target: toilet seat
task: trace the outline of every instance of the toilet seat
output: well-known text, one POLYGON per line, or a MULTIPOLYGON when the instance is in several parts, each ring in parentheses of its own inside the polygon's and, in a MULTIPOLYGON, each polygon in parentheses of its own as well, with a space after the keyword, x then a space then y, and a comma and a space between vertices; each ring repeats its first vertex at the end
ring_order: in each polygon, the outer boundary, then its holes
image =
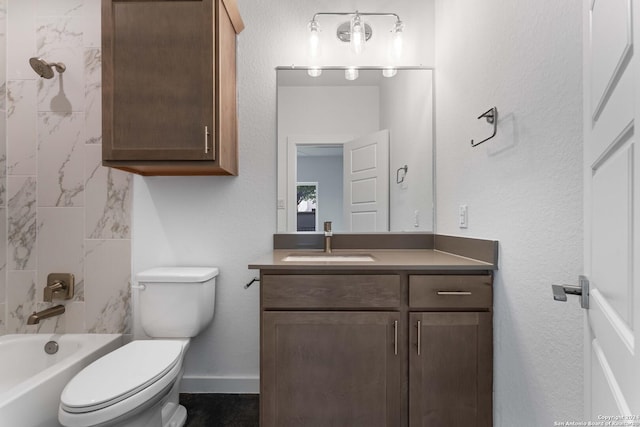
POLYGON ((102 357, 85 368, 70 381, 62 392, 59 414, 69 425, 93 425, 115 419, 146 404, 157 395, 169 391, 179 374, 182 367, 183 352, 188 342, 184 340, 146 340, 134 341, 102 357))

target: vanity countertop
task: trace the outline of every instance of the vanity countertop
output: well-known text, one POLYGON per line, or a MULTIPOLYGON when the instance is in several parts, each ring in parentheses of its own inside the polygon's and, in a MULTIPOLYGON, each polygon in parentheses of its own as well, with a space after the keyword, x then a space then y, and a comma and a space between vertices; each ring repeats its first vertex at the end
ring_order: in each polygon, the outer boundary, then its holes
POLYGON ((331 255, 340 257, 357 254, 370 255, 373 261, 327 261, 319 260, 283 261, 285 257, 299 255, 305 256, 314 255, 324 256, 324 252, 319 250, 279 249, 267 254, 249 265, 249 269, 272 270, 295 270, 317 268, 324 270, 387 270, 391 269, 414 270, 495 270, 499 267, 494 264, 442 251, 431 249, 386 249, 334 250, 331 255))

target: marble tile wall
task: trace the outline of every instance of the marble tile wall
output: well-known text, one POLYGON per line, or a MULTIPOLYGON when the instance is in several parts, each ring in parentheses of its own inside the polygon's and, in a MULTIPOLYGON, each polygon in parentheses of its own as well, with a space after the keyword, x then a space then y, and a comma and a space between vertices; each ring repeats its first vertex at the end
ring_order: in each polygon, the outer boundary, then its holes
POLYGON ((75 332, 130 332, 129 290, 131 249, 130 234, 131 175, 101 166, 101 87, 100 0, 0 0, 0 333, 75 332), (76 276, 76 291, 73 300, 45 303, 42 298, 47 275, 53 272, 70 272, 76 276), (52 62, 64 62, 67 71, 48 80, 40 77, 29 67, 29 58, 36 56, 52 62), (42 321, 39 325, 25 325, 30 313, 61 303, 66 305, 66 311, 63 315, 42 321))

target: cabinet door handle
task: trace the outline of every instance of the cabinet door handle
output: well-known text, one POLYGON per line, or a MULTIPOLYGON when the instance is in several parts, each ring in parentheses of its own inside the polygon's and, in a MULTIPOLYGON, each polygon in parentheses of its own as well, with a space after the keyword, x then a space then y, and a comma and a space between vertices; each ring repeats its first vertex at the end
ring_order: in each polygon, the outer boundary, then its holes
POLYGON ((466 291, 437 291, 437 295, 441 295, 460 296, 465 296, 472 295, 472 292, 466 291))
POLYGON ((394 355, 397 355, 398 353, 398 320, 394 321, 394 355))
POLYGON ((417 355, 420 356, 421 352, 421 322, 419 319, 417 322, 417 355))
POLYGON ((207 154, 209 150, 208 143, 208 137, 209 135, 208 126, 205 126, 204 129, 204 150, 205 154, 207 154))

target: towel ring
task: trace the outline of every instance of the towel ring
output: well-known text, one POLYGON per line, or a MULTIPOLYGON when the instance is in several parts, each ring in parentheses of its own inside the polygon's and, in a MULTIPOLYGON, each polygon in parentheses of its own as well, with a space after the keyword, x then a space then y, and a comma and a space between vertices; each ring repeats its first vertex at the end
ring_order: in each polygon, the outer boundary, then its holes
POLYGON ((497 124, 498 114, 497 107, 494 106, 476 118, 478 119, 485 118, 488 124, 493 124, 493 131, 492 135, 485 139, 475 144, 473 138, 471 141, 471 147, 475 147, 491 139, 496 136, 497 130, 497 124))

